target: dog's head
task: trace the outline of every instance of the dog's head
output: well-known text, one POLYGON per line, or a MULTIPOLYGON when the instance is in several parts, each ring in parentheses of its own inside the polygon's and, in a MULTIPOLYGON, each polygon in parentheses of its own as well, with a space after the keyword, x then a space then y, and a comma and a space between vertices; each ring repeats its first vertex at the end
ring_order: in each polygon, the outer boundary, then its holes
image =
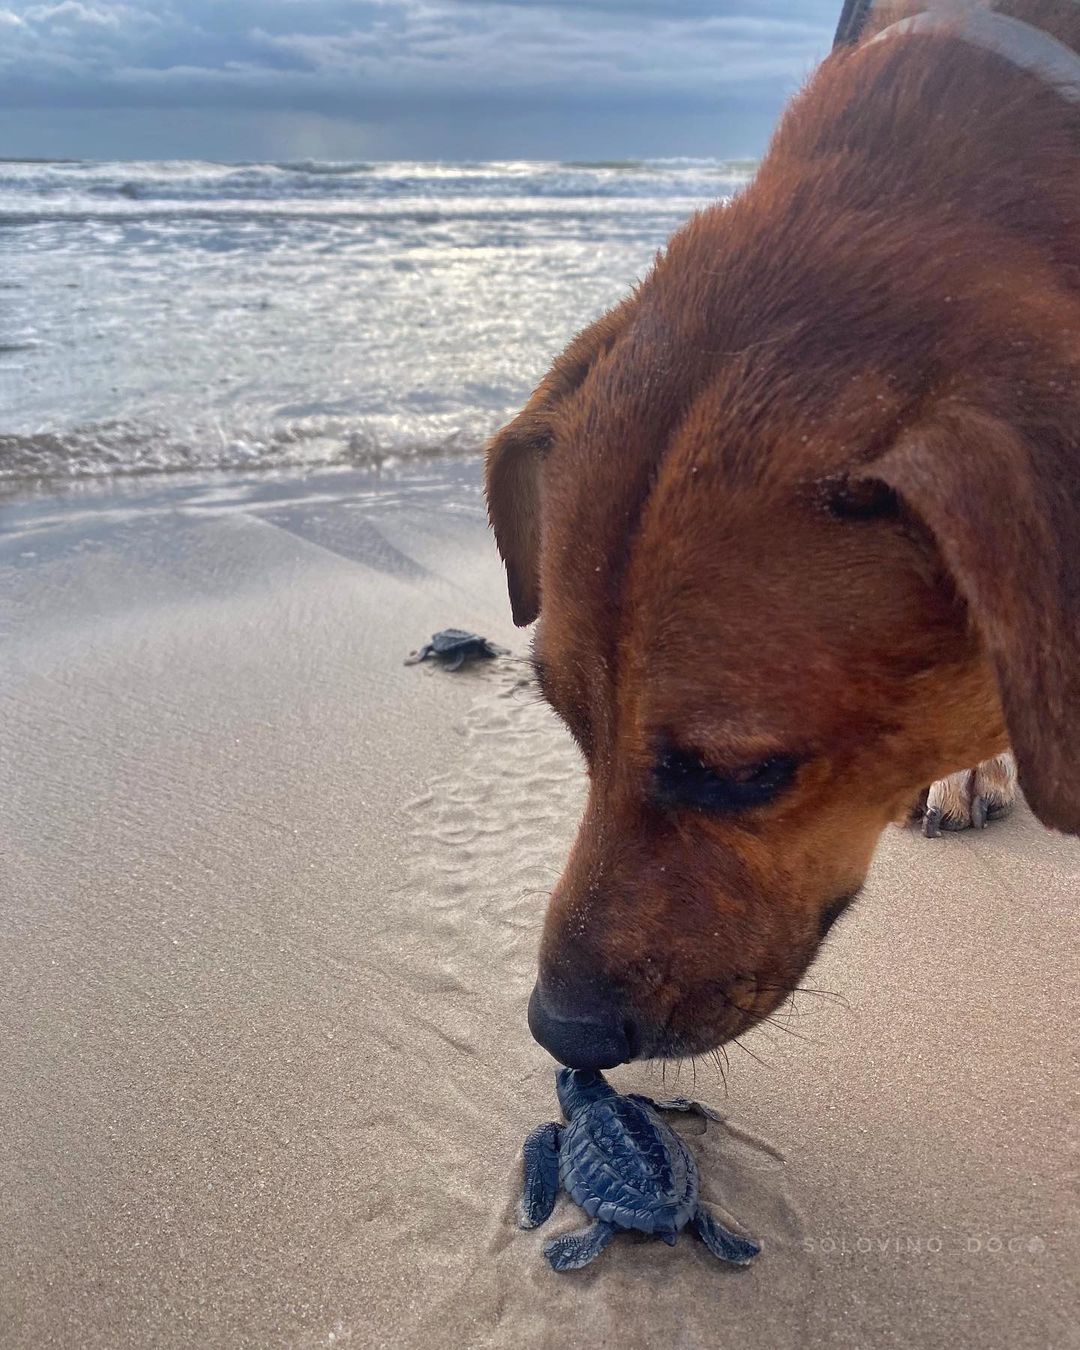
POLYGON ((1011 736, 1030 801, 1048 824, 1080 830, 1076 732, 1080 703, 1080 470, 1073 420, 1030 397, 1064 379, 1078 355, 1061 344, 1053 278, 1034 286, 1032 268, 988 240, 969 274, 927 238, 907 250, 890 234, 837 238, 827 200, 816 232, 766 167, 753 190, 733 205, 700 215, 676 239, 637 294, 572 343, 522 414, 490 446, 487 483, 491 518, 507 571, 516 622, 538 621, 533 648, 540 687, 578 742, 589 773, 589 797, 578 837, 549 907, 530 1021, 538 1038, 568 1064, 595 1069, 638 1056, 695 1054, 719 1045, 774 1009, 798 981, 826 933, 860 888, 880 833, 932 779, 998 752, 1011 736))

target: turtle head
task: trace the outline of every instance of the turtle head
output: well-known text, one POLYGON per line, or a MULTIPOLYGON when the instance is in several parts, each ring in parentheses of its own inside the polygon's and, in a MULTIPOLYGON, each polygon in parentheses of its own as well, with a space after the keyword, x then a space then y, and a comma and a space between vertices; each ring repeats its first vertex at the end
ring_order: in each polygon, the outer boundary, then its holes
POLYGON ((599 1072, 566 1068, 561 1068, 556 1075, 556 1085, 559 1102, 565 1116, 569 1119, 580 1110, 603 1098, 617 1095, 614 1089, 599 1072))

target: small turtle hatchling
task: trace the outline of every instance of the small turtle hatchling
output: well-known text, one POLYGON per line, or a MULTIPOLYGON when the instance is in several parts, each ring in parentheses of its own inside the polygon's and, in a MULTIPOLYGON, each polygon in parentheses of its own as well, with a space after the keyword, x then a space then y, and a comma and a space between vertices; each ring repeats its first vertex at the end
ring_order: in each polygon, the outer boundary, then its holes
POLYGON ((556 1238, 545 1246, 545 1255, 556 1272, 582 1268, 599 1256, 619 1230, 636 1230, 659 1236, 671 1246, 688 1223, 716 1258, 743 1267, 761 1251, 758 1243, 727 1230, 699 1201, 699 1169, 681 1137, 663 1121, 660 1111, 696 1111, 712 1119, 721 1119, 708 1108, 685 1099, 657 1102, 641 1095, 619 1095, 600 1073, 562 1068, 556 1075, 558 1098, 568 1124, 548 1123, 533 1131, 524 1145, 524 1189, 520 1211, 521 1226, 532 1229, 550 1218, 560 1184, 595 1223, 587 1229, 556 1238))
POLYGON ((466 661, 474 658, 489 659, 506 654, 506 650, 483 637, 463 630, 447 629, 433 635, 430 643, 410 655, 404 664, 414 665, 433 657, 450 672, 461 668, 466 661))

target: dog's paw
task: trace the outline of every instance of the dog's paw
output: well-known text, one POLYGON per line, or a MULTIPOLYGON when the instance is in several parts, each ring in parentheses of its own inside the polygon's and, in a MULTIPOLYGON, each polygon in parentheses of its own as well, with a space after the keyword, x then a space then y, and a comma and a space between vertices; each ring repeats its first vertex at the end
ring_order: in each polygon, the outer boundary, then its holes
POLYGON ((983 762, 974 769, 957 772, 932 784, 928 791, 922 815, 922 831, 927 838, 937 837, 942 831, 960 831, 970 828, 981 829, 991 822, 1007 816, 1014 808, 1018 792, 1016 763, 1011 753, 1006 753, 983 762))

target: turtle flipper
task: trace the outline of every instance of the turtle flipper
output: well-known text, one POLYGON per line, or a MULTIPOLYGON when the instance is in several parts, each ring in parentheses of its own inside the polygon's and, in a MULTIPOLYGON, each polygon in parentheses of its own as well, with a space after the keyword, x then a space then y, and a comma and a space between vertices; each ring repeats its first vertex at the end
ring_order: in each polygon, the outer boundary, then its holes
POLYGON ((597 1221, 592 1227, 554 1239, 545 1246, 544 1253, 554 1270, 560 1272, 579 1269, 589 1264, 601 1254, 618 1231, 612 1224, 597 1221))
POLYGON ((540 1126, 529 1135, 524 1146, 524 1186, 519 1211, 520 1224, 524 1228, 535 1228, 547 1220, 553 1211, 559 1186, 559 1164, 558 1157, 560 1126, 552 1122, 540 1126))
POLYGON ((660 1235, 665 1243, 673 1248, 677 1244, 677 1233, 671 1232, 665 1232, 660 1235))
POLYGON ((710 1120, 722 1123, 723 1118, 719 1113, 702 1103, 686 1098, 676 1098, 657 1101, 639 1094, 630 1094, 630 1098, 661 1112, 666 1111, 689 1112, 700 1115, 710 1120))
POLYGON ((691 1220, 692 1226, 707 1248, 719 1259, 734 1265, 745 1266, 757 1256, 761 1249, 758 1243, 734 1233, 726 1228, 703 1206, 699 1206, 691 1220))

